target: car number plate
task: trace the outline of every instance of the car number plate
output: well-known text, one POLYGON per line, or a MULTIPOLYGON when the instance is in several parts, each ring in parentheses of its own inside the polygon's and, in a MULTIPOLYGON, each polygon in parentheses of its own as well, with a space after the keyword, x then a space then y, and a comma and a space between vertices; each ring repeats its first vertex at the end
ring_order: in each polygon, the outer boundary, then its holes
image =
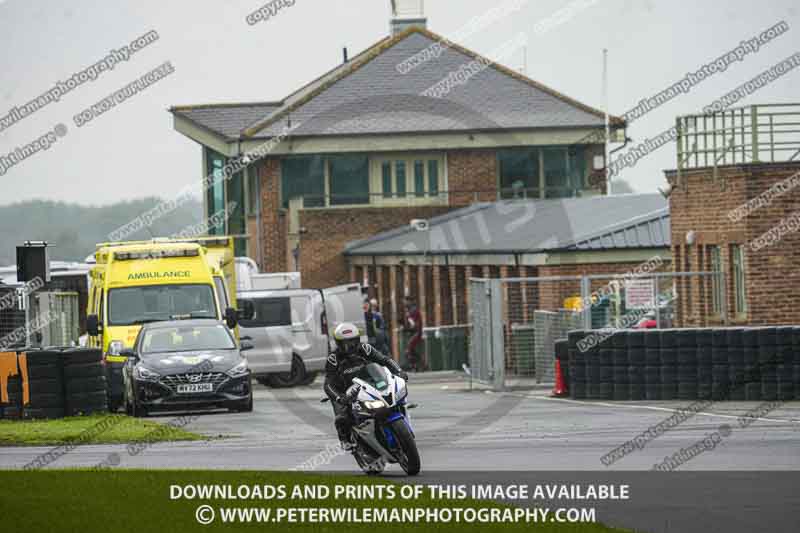
POLYGON ((213 392, 213 383, 197 383, 195 384, 179 384, 177 387, 177 393, 194 393, 209 392, 213 392))

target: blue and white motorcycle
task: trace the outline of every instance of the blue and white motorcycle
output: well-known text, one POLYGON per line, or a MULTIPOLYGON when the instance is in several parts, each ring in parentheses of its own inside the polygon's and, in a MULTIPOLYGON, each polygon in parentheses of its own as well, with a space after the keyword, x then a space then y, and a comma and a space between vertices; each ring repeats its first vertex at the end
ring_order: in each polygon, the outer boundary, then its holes
POLYGON ((352 434, 357 446, 353 453, 355 460, 365 473, 372 475, 383 473, 387 463, 397 463, 409 475, 417 475, 421 467, 420 458, 407 410, 416 408, 416 404, 407 404, 407 388, 405 380, 393 374, 383 366, 373 363, 368 363, 352 379, 352 383, 345 395, 351 403, 354 420, 352 434))

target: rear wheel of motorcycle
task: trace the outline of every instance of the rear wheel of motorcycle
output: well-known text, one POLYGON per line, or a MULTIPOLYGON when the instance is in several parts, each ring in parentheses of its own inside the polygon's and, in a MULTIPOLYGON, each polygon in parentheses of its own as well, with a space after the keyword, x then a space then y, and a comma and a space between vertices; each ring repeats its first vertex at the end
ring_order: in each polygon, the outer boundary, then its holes
POLYGON ((400 449, 397 457, 400 465, 408 475, 417 475, 421 467, 419 455, 415 440, 407 424, 404 419, 399 419, 392 422, 391 426, 398 443, 400 449))

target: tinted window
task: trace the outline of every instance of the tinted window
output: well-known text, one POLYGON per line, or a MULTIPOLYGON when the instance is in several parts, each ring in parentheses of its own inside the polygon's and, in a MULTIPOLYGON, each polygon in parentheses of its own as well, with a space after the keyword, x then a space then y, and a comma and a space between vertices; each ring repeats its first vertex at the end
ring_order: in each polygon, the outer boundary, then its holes
POLYGON ((246 328, 259 327, 290 326, 292 322, 291 319, 291 305, 290 298, 286 297, 279 297, 275 298, 256 298, 244 300, 239 300, 241 308, 245 311, 239 322, 241 326, 246 328))
POLYGON ((367 157, 359 156, 337 156, 330 159, 330 186, 331 198, 330 203, 334 205, 351 204, 362 204, 369 203, 369 166, 367 157))
POLYGON ((539 177, 540 176, 538 149, 512 149, 510 150, 500 150, 498 154, 500 173, 501 196, 505 198, 520 197, 535 198, 539 196, 539 177))
POLYGON ((325 183, 324 160, 319 156, 302 156, 284 158, 281 163, 282 179, 282 203, 284 208, 288 207, 290 198, 303 197, 305 207, 317 207, 325 205, 325 183))

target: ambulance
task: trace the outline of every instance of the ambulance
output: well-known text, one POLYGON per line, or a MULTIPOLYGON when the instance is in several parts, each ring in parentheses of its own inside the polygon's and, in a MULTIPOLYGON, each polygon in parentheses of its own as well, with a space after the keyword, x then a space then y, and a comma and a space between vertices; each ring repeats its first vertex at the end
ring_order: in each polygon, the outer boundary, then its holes
POLYGON ((203 238, 188 240, 159 239, 122 243, 102 243, 96 246, 95 265, 89 272, 90 281, 87 312, 88 345, 102 349, 106 363, 110 408, 116 411, 122 400, 122 369, 127 357, 120 355, 123 348, 131 348, 142 324, 155 321, 209 318, 224 320, 229 328, 236 330, 235 295, 228 291, 229 286, 235 287, 235 270, 233 263, 232 240, 225 238, 203 238))

